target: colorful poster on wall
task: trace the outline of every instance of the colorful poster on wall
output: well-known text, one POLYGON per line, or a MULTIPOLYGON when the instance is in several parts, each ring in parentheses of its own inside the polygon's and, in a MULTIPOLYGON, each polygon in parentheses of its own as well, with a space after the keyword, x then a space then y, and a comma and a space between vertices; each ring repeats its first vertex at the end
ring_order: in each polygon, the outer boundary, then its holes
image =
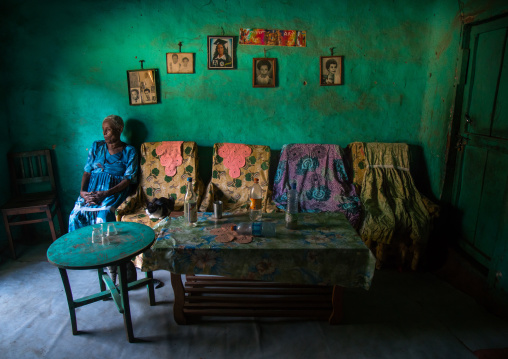
POLYGON ((246 45, 257 45, 280 46, 306 47, 306 31, 286 30, 277 30, 255 29, 248 29, 240 28, 240 37, 239 44, 246 45))

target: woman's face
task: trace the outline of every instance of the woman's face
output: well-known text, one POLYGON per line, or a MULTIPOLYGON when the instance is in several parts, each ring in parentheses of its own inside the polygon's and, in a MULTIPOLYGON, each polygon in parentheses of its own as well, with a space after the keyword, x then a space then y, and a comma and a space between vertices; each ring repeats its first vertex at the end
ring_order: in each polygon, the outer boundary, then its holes
POLYGON ((329 72, 334 73, 336 72, 337 66, 338 65, 331 63, 333 64, 330 64, 329 68, 329 72))
POLYGON ((266 65, 261 65, 260 67, 260 71, 261 75, 265 76, 266 75, 268 74, 268 66, 266 65))
POLYGON ((105 121, 102 126, 104 139, 107 144, 115 143, 119 141, 121 132, 115 129, 109 121, 105 121))

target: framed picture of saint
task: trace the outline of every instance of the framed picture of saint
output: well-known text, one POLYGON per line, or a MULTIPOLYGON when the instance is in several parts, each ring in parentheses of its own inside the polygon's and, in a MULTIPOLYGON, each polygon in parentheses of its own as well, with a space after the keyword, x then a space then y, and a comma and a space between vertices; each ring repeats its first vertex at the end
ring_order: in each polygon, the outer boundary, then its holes
POLYGON ((276 58, 253 58, 253 87, 275 87, 276 69, 276 58))
POLYGON ((235 60, 234 57, 234 50, 233 46, 234 42, 234 37, 230 36, 207 36, 208 60, 208 69, 234 69, 235 60))
POLYGON ((320 59, 320 86, 334 86, 343 84, 342 77, 342 72, 343 56, 321 56, 320 59))
POLYGON ((129 105, 139 105, 154 104, 158 103, 158 88, 157 79, 158 69, 145 69, 143 70, 131 70, 127 71, 127 76, 129 96, 129 105))

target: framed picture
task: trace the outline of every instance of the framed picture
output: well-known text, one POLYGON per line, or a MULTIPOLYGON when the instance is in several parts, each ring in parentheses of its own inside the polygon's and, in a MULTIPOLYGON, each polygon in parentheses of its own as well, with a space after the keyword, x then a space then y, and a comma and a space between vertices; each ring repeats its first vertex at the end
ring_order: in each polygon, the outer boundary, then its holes
POLYGON ((253 58, 253 87, 275 87, 276 71, 276 58, 253 58))
POLYGON ((321 56, 320 59, 320 86, 331 86, 342 85, 342 70, 343 56, 321 56))
POLYGON ((167 53, 166 58, 167 56, 167 74, 173 73, 171 74, 178 73, 194 73, 194 53, 167 53))
POLYGON ((230 36, 207 36, 208 60, 208 69, 233 69, 235 64, 233 43, 234 37, 230 36))
POLYGON ((127 70, 127 76, 129 95, 129 101, 130 105, 139 105, 154 104, 158 103, 158 86, 157 81, 158 69, 144 69, 140 70, 127 70))

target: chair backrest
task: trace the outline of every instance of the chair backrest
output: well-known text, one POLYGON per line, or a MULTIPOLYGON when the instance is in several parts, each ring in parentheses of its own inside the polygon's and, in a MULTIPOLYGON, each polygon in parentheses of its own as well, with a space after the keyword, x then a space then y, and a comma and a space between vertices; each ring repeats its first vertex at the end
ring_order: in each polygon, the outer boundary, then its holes
POLYGON ((295 182, 299 200, 299 207, 302 212, 343 212, 355 228, 359 224, 360 216, 360 202, 348 173, 349 169, 344 159, 344 152, 340 146, 333 144, 290 144, 283 146, 274 182, 273 193, 273 200, 278 208, 285 209, 287 204, 287 189, 295 182))
POLYGON ((197 144, 192 141, 165 141, 161 142, 146 142, 141 145, 140 152, 140 164, 139 185, 144 193, 146 200, 150 201, 155 198, 164 197, 173 197, 175 201, 175 211, 182 210, 187 186, 187 178, 192 177, 195 190, 198 196, 198 204, 201 198, 203 190, 203 185, 198 173, 198 161, 197 144), (170 152, 164 149, 163 145, 168 145, 169 150, 173 145, 177 152, 175 158, 181 156, 181 160, 177 158, 174 163, 167 164, 173 160, 165 161, 165 156, 170 152))
POLYGON ((268 190, 270 159, 271 154, 269 146, 255 145, 215 143, 213 149, 213 156, 212 177, 207 189, 201 206, 199 211, 213 211, 213 200, 221 200, 223 203, 223 212, 239 212, 248 211, 250 204, 250 190, 254 182, 254 178, 258 178, 261 187, 263 191, 263 211, 266 212, 269 194, 268 190), (233 152, 236 150, 237 163, 233 158, 225 158, 220 155, 224 155, 223 151, 230 146, 233 152), (232 163, 242 164, 240 168, 229 165, 232 163))
POLYGON ((12 186, 15 194, 49 191, 56 192, 56 188, 55 183, 51 158, 51 154, 49 149, 25 152, 9 153, 8 158, 9 168, 12 186))

